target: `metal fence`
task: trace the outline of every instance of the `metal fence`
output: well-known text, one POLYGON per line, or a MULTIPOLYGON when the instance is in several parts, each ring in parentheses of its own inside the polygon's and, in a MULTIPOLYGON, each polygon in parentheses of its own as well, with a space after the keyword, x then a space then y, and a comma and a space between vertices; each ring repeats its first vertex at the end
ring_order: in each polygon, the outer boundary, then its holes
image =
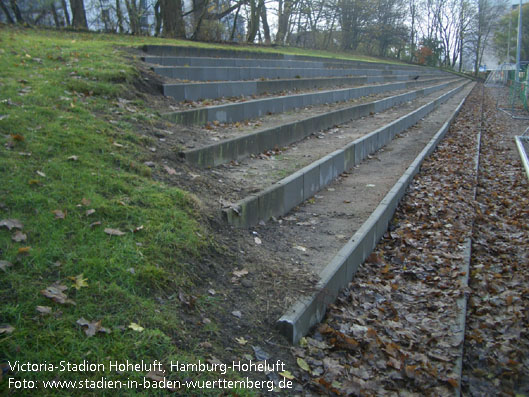
POLYGON ((492 71, 487 78, 485 85, 487 87, 495 87, 497 91, 497 108, 511 115, 511 117, 519 119, 529 119, 529 106, 528 102, 529 92, 529 84, 528 63, 525 62, 521 65, 518 82, 516 79, 516 66, 513 64, 504 64, 497 70, 492 71))

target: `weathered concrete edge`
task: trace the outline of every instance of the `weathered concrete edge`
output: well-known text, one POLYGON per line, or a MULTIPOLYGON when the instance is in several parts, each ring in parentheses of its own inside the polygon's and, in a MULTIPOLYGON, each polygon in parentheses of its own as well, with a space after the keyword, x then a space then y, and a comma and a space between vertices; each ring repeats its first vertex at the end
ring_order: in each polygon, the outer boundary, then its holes
POLYGON ((407 101, 412 100, 421 95, 426 95, 458 83, 459 79, 438 85, 427 87, 375 101, 349 107, 322 114, 268 129, 257 131, 241 136, 228 139, 199 148, 181 152, 178 154, 188 162, 198 167, 213 167, 234 160, 238 160, 253 153, 258 153, 271 148, 275 145, 284 146, 305 138, 314 132, 362 117, 372 112, 379 112, 407 101))
POLYGON ((369 67, 375 64, 390 66, 398 65, 404 68, 422 68, 425 70, 439 70, 434 68, 426 66, 414 64, 386 63, 382 61, 371 61, 352 60, 337 58, 302 55, 287 54, 271 52, 265 52, 248 49, 241 50, 241 49, 234 50, 225 48, 201 48, 188 46, 174 45, 144 45, 139 48, 149 54, 160 56, 195 56, 246 58, 269 59, 302 60, 328 61, 333 62, 339 61, 354 64, 362 64, 369 67))
POLYGON ((461 109, 466 98, 465 97, 436 134, 408 168, 402 176, 384 198, 368 219, 338 253, 320 274, 321 279, 316 287, 317 291, 311 296, 303 297, 297 302, 278 320, 277 324, 282 333, 293 343, 297 343, 312 327, 323 319, 327 306, 335 300, 338 295, 339 290, 347 286, 358 268, 370 254, 386 230, 388 225, 391 220, 399 202, 413 178, 417 174, 424 159, 432 153, 438 144, 444 137, 450 125, 461 109))
POLYGON ((526 139, 525 137, 517 136, 516 135, 515 140, 521 159, 523 165, 527 176, 529 180, 529 160, 528 155, 525 151, 524 144, 523 146, 522 139, 526 139))
MULTIPOLYGON (((377 83, 382 83, 404 81, 409 81, 413 79, 413 75, 396 75, 392 76, 368 76, 334 77, 291 79, 244 81, 206 82, 171 84, 162 84, 163 95, 173 98, 178 101, 208 99, 215 99, 223 97, 236 97, 276 93, 287 90, 298 90, 324 88, 329 88, 341 85, 359 85, 377 83)), ((421 74, 422 81, 435 78, 447 77, 446 75, 434 74, 421 74)))
POLYGON ((423 85, 433 84, 444 81, 456 81, 456 78, 448 79, 441 77, 427 80, 415 81, 403 81, 380 84, 366 85, 357 87, 306 93, 257 99, 243 102, 212 106, 162 114, 162 117, 183 125, 201 124, 214 121, 230 123, 250 119, 268 114, 282 113, 294 109, 310 105, 318 105, 342 102, 369 95, 403 89, 408 89, 423 85))
MULTIPOLYGON (((457 324, 453 327, 452 332, 459 334, 459 354, 456 360, 454 372, 457 374, 458 385, 454 389, 454 397, 461 397, 461 389, 463 365, 464 346, 467 310, 467 295, 464 293, 456 299, 456 303, 459 310, 457 324)), ((459 278, 461 287, 468 287, 472 254, 472 234, 464 240, 464 258, 459 278)), ((480 162, 481 140, 482 135, 480 127, 477 137, 476 153, 475 156, 473 199, 476 200, 477 194, 477 189, 479 181, 479 168, 480 162)), ((471 234, 474 227, 474 219, 471 226, 471 234)))
POLYGON ((222 210, 223 217, 228 223, 238 227, 251 227, 261 220, 265 220, 273 216, 281 216, 323 188, 344 171, 349 169, 363 160, 371 153, 386 145, 397 134, 413 125, 449 98, 464 88, 469 83, 464 83, 430 102, 407 114, 383 126, 312 163, 306 166, 295 173, 277 182, 266 189, 254 195, 252 201, 245 199, 240 201, 233 207, 222 210))

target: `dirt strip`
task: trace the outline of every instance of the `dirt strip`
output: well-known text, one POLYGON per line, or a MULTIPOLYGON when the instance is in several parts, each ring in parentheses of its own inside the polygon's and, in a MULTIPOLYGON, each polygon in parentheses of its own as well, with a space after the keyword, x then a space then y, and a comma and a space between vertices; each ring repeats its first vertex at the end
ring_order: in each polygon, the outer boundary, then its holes
POLYGON ((375 396, 452 396, 459 383, 455 363, 461 347, 461 336, 453 332, 459 313, 455 300, 468 291, 460 284, 461 272, 465 258, 465 243, 470 238, 474 216, 474 203, 475 173, 474 168, 480 117, 480 88, 472 92, 439 148, 425 163, 400 205, 388 231, 366 263, 362 266, 348 287, 329 310, 326 321, 301 342, 301 346, 291 349, 301 369, 296 375, 301 377, 305 390, 317 394, 375 396))
POLYGON ((477 201, 478 215, 476 219, 472 243, 472 255, 470 281, 471 294, 467 319, 464 351, 463 386, 463 396, 518 396, 529 395, 529 201, 529 184, 515 146, 514 135, 522 135, 529 121, 514 120, 504 113, 495 110, 495 89, 488 89, 484 105, 484 121, 477 201))

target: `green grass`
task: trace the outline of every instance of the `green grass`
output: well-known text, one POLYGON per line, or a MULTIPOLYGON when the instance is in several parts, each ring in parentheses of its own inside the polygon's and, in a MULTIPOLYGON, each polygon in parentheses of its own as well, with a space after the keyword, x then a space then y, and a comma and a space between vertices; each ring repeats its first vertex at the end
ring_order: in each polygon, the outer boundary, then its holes
MULTIPOLYGON (((122 36, 68 33, 49 30, 0 28, 0 30, 0 219, 19 219, 27 241, 13 242, 15 231, 0 227, 0 259, 14 264, 5 271, 0 270, 0 324, 14 326, 14 332, 0 334, 0 363, 17 360, 34 364, 68 362, 106 363, 110 360, 140 362, 177 360, 191 362, 201 358, 198 339, 187 325, 178 296, 178 290, 191 291, 197 282, 193 265, 212 244, 200 223, 193 199, 184 191, 153 181, 142 159, 147 159, 149 141, 134 132, 134 122, 150 123, 158 117, 138 99, 127 105, 137 109, 133 116, 120 116, 119 99, 126 96, 138 74, 119 48, 160 40, 122 36), (56 282, 67 286, 66 294, 75 304, 59 304, 44 296, 41 291, 56 282), (76 322, 82 317, 90 322, 97 321, 112 332, 88 337, 76 322), (87 286, 77 290, 70 279, 81 275, 87 286), (104 228, 120 229, 125 235, 112 236, 105 233, 104 228), (36 306, 50 306, 53 313, 44 315, 37 312, 36 306), (141 333, 128 328, 132 322, 145 328, 141 333), (63 220, 56 217, 56 209, 66 214, 63 220), (102 225, 90 227, 97 220, 102 225), (131 232, 142 225, 142 230, 131 232)), ((8 389, 8 379, 39 381, 55 379, 65 380, 100 379, 103 373, 59 372, 19 372, 0 379, 0 394, 35 395, 156 395, 141 389, 94 391, 67 390, 37 391, 8 389)), ((128 372, 121 374, 107 370, 104 374, 109 380, 140 380, 146 373, 128 372)), ((185 377, 216 378, 215 374, 175 374, 173 380, 185 377)), ((212 323, 211 332, 217 327, 212 323)))

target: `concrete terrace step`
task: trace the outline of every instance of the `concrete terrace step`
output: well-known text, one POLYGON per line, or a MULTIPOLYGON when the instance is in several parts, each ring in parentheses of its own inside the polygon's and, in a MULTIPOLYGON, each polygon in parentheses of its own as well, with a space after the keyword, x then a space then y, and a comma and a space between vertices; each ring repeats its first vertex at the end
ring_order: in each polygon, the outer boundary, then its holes
MULTIPOLYGON (((346 286, 353 277, 359 267, 371 253, 387 229, 399 202, 406 192, 408 186, 419 171, 423 160, 434 151, 437 145, 444 137, 451 123, 458 113, 471 89, 466 88, 457 99, 458 105, 446 107, 445 123, 439 128, 432 131, 433 136, 416 158, 407 168, 369 216, 354 233, 347 243, 332 256, 325 259, 324 266, 319 273, 320 280, 315 287, 315 292, 301 298, 279 319, 278 324, 287 338, 294 344, 308 332, 311 327, 323 319, 327 306, 334 301, 339 291, 346 286)), ((338 186, 335 193, 348 194, 347 187, 338 186)))
MULTIPOLYGON (((382 70, 402 69, 401 65, 379 64, 375 63, 367 64, 364 62, 346 62, 323 60, 283 60, 231 58, 193 57, 161 56, 145 56, 141 58, 145 62, 161 66, 177 66, 200 67, 259 67, 282 68, 327 68, 346 69, 354 67, 382 70)), ((416 66, 413 70, 424 72, 424 68, 416 66)), ((439 70, 438 73, 444 73, 439 70)))
POLYGON ((282 147, 305 138, 315 132, 374 113, 383 111, 389 108, 412 100, 418 97, 430 94, 457 83, 462 80, 452 81, 374 101, 346 107, 341 109, 307 118, 297 121, 249 133, 203 147, 179 153, 186 161, 199 167, 212 167, 235 160, 239 160, 251 154, 257 154, 277 146, 282 147))
POLYGON ((255 225, 261 220, 266 221, 272 216, 276 217, 284 215, 293 208, 309 198, 329 184, 342 173, 357 165, 369 155, 380 149, 393 139, 396 135, 412 126, 439 106, 461 91, 470 81, 465 81, 457 87, 402 117, 346 145, 340 149, 316 161, 256 194, 251 195, 240 201, 230 208, 223 210, 223 218, 229 223, 238 227, 249 227, 255 225))
POLYGON ((374 83, 380 83, 411 80, 418 75, 421 81, 439 76, 438 72, 428 74, 384 76, 335 77, 329 77, 305 79, 289 79, 225 82, 170 84, 163 84, 163 94, 178 101, 182 101, 187 100, 194 101, 202 99, 215 99, 225 97, 235 97, 267 94, 293 90, 305 90, 323 88, 330 88, 336 86, 350 86, 374 83))
POLYGON ((422 66, 397 63, 373 62, 324 57, 286 54, 251 50, 240 50, 209 48, 202 48, 183 46, 159 45, 144 45, 141 49, 149 56, 172 57, 170 56, 185 57, 202 57, 225 58, 256 59, 288 60, 292 61, 297 60, 302 60, 321 62, 335 62, 346 63, 355 66, 364 65, 369 68, 390 67, 398 66, 399 69, 410 69, 417 70, 418 68, 422 70, 438 71, 439 69, 422 66))
POLYGON ((331 77, 387 75, 417 75, 417 70, 394 69, 390 70, 368 69, 340 69, 318 68, 298 68, 250 67, 202 67, 170 66, 162 66, 160 67, 152 67, 153 71, 158 74, 170 78, 192 81, 234 81, 264 79, 289 78, 306 78, 331 77))
POLYGON ((252 100, 222 105, 205 107, 177 112, 165 113, 163 117, 177 123, 186 125, 201 124, 216 121, 223 123, 230 123, 250 119, 268 114, 281 113, 297 108, 308 106, 342 102, 369 95, 433 84, 447 79, 439 79, 420 81, 401 82, 341 89, 312 93, 305 93, 252 100))

